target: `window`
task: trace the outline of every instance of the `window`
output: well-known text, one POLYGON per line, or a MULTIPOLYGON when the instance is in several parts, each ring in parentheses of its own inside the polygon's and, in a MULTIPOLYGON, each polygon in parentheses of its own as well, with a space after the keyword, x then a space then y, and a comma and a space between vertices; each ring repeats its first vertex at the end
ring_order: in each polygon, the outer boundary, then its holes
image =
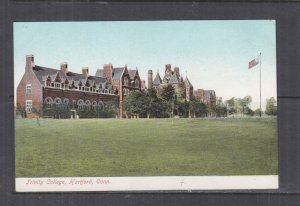
POLYGON ((46 97, 44 101, 44 103, 47 109, 51 108, 52 107, 53 101, 51 97, 46 97))
POLYGON ((26 100, 26 111, 27 113, 31 113, 32 111, 32 100, 26 100))
POLYGON ((88 100, 86 100, 85 103, 86 109, 89 111, 91 107, 91 102, 88 100))
POLYGON ((129 81, 127 77, 124 77, 124 86, 128 86, 128 83, 129 81))
POLYGON ((124 95, 128 95, 129 94, 129 90, 127 89, 123 89, 123 93, 124 95))
POLYGON ((95 100, 94 102, 93 100, 92 105, 93 110, 96 110, 98 106, 97 102, 95 100))
POLYGON ((139 88, 139 80, 137 78, 135 81, 135 87, 138 88, 139 88))
POLYGON ((99 101, 98 104, 99 109, 102 110, 104 109, 104 103, 101 101, 99 101))
POLYGON ((31 94, 32 92, 32 88, 31 84, 26 84, 26 94, 31 94))
POLYGON ((60 83, 54 83, 55 88, 60 88, 60 83))
POLYGON ((85 105, 84 101, 81 99, 77 101, 77 105, 79 110, 83 110, 85 105))
POLYGON ((68 105, 70 101, 69 100, 68 98, 64 98, 63 103, 64 105, 68 105))
POLYGON ((62 103, 62 100, 58 97, 57 97, 54 99, 54 103, 58 105, 62 103))

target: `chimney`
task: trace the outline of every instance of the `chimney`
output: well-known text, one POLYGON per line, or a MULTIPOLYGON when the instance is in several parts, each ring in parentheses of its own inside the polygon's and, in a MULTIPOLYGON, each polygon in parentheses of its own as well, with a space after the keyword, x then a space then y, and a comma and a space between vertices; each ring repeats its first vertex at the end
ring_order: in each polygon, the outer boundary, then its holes
POLYGON ((67 62, 64 62, 60 64, 60 69, 64 74, 68 73, 68 66, 67 62))
POLYGON ((26 70, 32 70, 32 67, 34 67, 34 55, 30 54, 31 55, 26 55, 26 70))
POLYGON ((103 67, 103 74, 104 78, 108 79, 106 80, 110 80, 112 79, 113 65, 111 64, 104 64, 103 67))
POLYGON ((86 79, 88 77, 89 73, 88 67, 83 67, 82 69, 82 73, 86 79))
POLYGON ((172 74, 171 65, 172 64, 166 64, 165 67, 165 74, 167 75, 171 75, 172 74))
POLYGON ((180 74, 179 67, 174 67, 174 71, 178 78, 179 76, 180 78, 180 74))
POLYGON ((148 70, 148 89, 151 89, 152 87, 153 82, 152 84, 153 81, 153 75, 152 70, 148 70))

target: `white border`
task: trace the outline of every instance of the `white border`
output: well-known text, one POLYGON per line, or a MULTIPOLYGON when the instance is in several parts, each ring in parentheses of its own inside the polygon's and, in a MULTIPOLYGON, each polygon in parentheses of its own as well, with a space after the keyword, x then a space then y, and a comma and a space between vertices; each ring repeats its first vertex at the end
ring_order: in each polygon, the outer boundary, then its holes
POLYGON ((71 177, 27 178, 16 178, 16 192, 53 192, 76 191, 132 191, 175 190, 238 190, 261 189, 278 189, 278 175, 254 175, 252 176, 172 176, 150 177, 71 177))

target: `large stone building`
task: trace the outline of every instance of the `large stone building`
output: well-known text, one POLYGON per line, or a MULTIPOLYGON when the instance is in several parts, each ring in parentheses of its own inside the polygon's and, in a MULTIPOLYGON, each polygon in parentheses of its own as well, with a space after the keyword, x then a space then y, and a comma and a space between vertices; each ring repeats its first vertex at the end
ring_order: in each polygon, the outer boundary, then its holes
MULTIPOLYGON (((71 107, 75 117, 76 111, 85 109, 96 108, 101 110, 113 108, 117 115, 121 118, 125 115, 123 108, 124 98, 128 95, 130 91, 146 89, 145 81, 140 78, 139 73, 137 69, 131 70, 126 67, 128 66, 114 68, 112 64, 107 64, 103 65, 103 69, 98 69, 95 75, 89 75, 89 67, 82 67, 82 73, 77 73, 69 71, 67 63, 62 63, 59 69, 50 68, 41 66, 35 64, 33 55, 26 55, 26 61, 25 72, 17 88, 17 103, 18 107, 24 108, 28 117, 33 117, 42 112, 45 105, 50 108, 61 105, 71 107)), ((184 100, 189 101, 194 96, 200 101, 206 104, 215 104, 219 99, 217 98, 214 90, 207 90, 199 89, 193 92, 193 86, 187 77, 183 78, 178 67, 171 68, 171 64, 166 64, 163 79, 158 72, 153 80, 153 70, 148 70, 148 88, 153 88, 159 90, 166 84, 171 84, 184 100)))
POLYGON ((67 63, 62 63, 59 69, 56 69, 35 65, 33 55, 26 55, 26 61, 25 72, 17 88, 17 105, 26 109, 27 117, 32 117, 36 116, 36 111, 40 111, 44 104, 52 106, 54 104, 58 105, 63 104, 67 105, 70 104, 76 105, 77 109, 94 107, 103 108, 116 107, 119 118, 123 116, 123 101, 125 96, 128 95, 130 90, 140 90, 145 84, 145 82, 141 80, 137 69, 133 70, 129 70, 127 66, 116 68, 114 68, 112 64, 107 64, 103 66, 103 69, 97 71, 95 75, 89 75, 89 67, 84 67, 81 74, 69 71, 67 63))
POLYGON ((187 77, 186 76, 184 80, 181 74, 180 73, 179 67, 174 67, 174 71, 173 69, 172 71, 171 64, 166 64, 165 67, 165 73, 163 78, 160 77, 159 73, 158 71, 154 79, 153 78, 153 74, 152 70, 148 70, 148 88, 152 88, 159 89, 165 84, 170 84, 176 89, 180 89, 182 96, 186 101, 190 101, 193 95, 193 86, 187 77))

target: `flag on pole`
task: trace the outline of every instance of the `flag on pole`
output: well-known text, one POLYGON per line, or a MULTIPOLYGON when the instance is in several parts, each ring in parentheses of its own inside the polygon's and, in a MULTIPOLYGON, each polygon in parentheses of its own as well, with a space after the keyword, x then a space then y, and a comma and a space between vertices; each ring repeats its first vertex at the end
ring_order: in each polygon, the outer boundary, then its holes
POLYGON ((248 69, 250 69, 254 67, 258 64, 259 64, 259 57, 258 57, 254 59, 248 63, 248 69))

